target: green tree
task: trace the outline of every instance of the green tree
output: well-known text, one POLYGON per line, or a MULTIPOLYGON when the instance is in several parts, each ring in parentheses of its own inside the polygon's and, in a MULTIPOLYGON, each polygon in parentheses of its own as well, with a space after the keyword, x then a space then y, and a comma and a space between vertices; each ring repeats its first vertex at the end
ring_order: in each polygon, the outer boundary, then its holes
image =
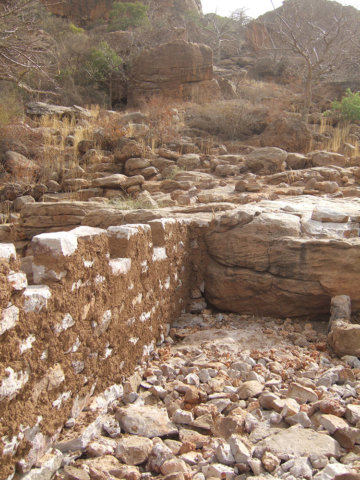
POLYGON ((106 89, 109 97, 109 105, 111 109, 113 96, 114 87, 116 83, 125 81, 125 74, 123 70, 123 62, 120 56, 109 46, 107 42, 101 42, 98 48, 92 48, 88 62, 86 63, 85 70, 90 79, 101 88, 102 87, 106 89))
POLYGON ((135 28, 144 25, 147 21, 148 6, 138 1, 134 3, 123 2, 114 2, 110 11, 110 17, 111 21, 109 27, 109 31, 127 30, 135 28))
POLYGON ((360 93, 358 92, 354 93, 349 89, 346 90, 346 95, 342 98, 341 102, 335 101, 332 105, 332 111, 338 111, 344 120, 353 121, 360 121, 360 93))

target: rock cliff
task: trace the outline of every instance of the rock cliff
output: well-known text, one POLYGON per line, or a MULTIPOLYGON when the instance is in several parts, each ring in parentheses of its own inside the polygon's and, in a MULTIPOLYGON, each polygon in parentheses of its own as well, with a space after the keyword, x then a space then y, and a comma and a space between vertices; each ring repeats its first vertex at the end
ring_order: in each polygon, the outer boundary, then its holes
MULTIPOLYGON (((49 0, 40 0, 50 12, 70 19, 77 24, 82 25, 101 19, 106 19, 113 2, 113 0, 69 0, 65 2, 52 2, 49 0)), ((167 13, 173 14, 193 10, 201 12, 201 0, 156 0, 156 6, 158 11, 162 14, 167 13)), ((153 0, 149 3, 155 2, 153 0)))

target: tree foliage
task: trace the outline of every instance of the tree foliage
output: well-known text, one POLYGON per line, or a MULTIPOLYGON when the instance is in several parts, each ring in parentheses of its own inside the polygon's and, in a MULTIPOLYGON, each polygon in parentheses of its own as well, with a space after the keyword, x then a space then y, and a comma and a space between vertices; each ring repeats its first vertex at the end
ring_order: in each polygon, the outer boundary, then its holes
POLYGON ((134 3, 124 2, 114 2, 110 11, 110 20, 109 31, 116 31, 121 30, 123 31, 135 28, 144 25, 147 21, 148 6, 138 1, 134 3))
POLYGON ((93 47, 91 50, 90 57, 86 65, 85 69, 89 78, 101 87, 105 87, 108 91, 110 108, 112 104, 112 98, 114 86, 116 82, 120 82, 124 80, 124 74, 122 67, 123 62, 120 56, 109 46, 107 42, 101 42, 98 47, 93 47))
POLYGON ((332 111, 338 111, 344 120, 353 121, 360 121, 360 92, 353 92, 348 88, 345 95, 340 102, 338 101, 333 102, 332 107, 332 111))

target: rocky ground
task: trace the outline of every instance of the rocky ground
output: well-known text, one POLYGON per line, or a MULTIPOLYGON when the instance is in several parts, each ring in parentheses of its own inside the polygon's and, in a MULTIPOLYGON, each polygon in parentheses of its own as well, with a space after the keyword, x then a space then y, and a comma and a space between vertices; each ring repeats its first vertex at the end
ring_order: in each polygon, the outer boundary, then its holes
POLYGON ((360 363, 357 357, 347 356, 337 359, 326 343, 327 322, 307 323, 303 321, 280 320, 216 313, 206 310, 200 315, 184 314, 166 333, 161 344, 125 383, 122 396, 100 414, 94 407, 86 409, 76 421, 68 423, 53 452, 43 459, 43 465, 31 471, 40 477, 46 466, 56 473, 53 479, 94 480, 121 478, 129 480, 149 479, 153 477, 175 480, 191 479, 202 480, 211 478, 243 480, 248 477, 294 479, 303 478, 308 479, 359 478, 360 408, 358 397, 360 390, 360 363))
MULTIPOLYGON (((101 480, 116 478, 131 480, 149 480, 152 476, 169 480, 244 479, 250 476, 290 479, 358 479, 360 475, 360 403, 360 363, 357 356, 345 355, 350 344, 353 355, 358 354, 358 325, 350 324, 350 302, 344 297, 340 302, 340 315, 333 304, 332 331, 328 338, 328 323, 289 319, 284 320, 222 313, 207 309, 203 301, 197 315, 185 314, 167 329, 158 346, 123 385, 115 398, 106 393, 91 402, 77 419, 70 418, 52 451, 45 455, 24 478, 28 479, 101 480)), ((357 306, 356 267, 360 212, 360 160, 355 146, 344 144, 335 152, 315 149, 305 154, 271 146, 258 147, 232 142, 205 145, 204 137, 183 137, 156 150, 145 146, 141 140, 148 131, 145 118, 131 114, 132 136, 123 138, 111 151, 107 131, 99 128, 92 138, 77 143, 74 134, 63 135, 55 129, 33 126, 27 144, 15 142, 5 154, 0 195, 0 242, 14 242, 29 283, 33 283, 31 238, 38 233, 70 230, 80 225, 104 228, 131 223, 144 223, 155 218, 195 217, 214 228, 207 238, 209 253, 220 265, 210 264, 207 283, 207 297, 218 307, 219 280, 229 276, 230 266, 256 291, 261 277, 264 303, 290 311, 293 317, 316 287, 327 293, 322 302, 328 302, 339 284, 351 292, 353 304, 357 306), (36 145, 29 142, 35 133, 56 138, 66 148, 51 147, 62 159, 61 168, 51 169, 48 177, 35 182, 29 178, 44 174, 43 165, 36 161, 36 145), (310 241, 317 241, 319 256, 300 260, 310 270, 295 284, 293 252, 303 251, 310 241), (278 237, 287 240, 265 267, 261 262, 271 248, 275 249, 278 237), (334 249, 338 269, 328 276, 329 259, 326 245, 334 249), (284 259, 287 274, 279 273, 280 258, 284 259), (276 286, 276 294, 269 290, 265 280, 276 286), (22 168, 28 178, 14 178, 22 168), (276 283, 282 275, 288 282, 286 286, 276 283)), ((360 127, 353 125, 354 145, 360 137, 360 127)), ((317 289, 311 301, 320 303, 317 289)), ((244 308, 244 301, 235 289, 236 296, 244 308)), ((220 295, 230 304, 233 299, 220 295)), ((246 308, 251 309, 250 294, 246 308)))

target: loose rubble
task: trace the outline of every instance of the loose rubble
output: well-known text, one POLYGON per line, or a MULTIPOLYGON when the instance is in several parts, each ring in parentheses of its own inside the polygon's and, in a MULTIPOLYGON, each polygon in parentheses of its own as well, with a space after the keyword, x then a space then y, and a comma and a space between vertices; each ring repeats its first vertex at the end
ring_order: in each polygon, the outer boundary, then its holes
MULTIPOLYGON (((203 480, 212 478, 242 480, 247 478, 306 479, 329 480, 335 478, 358 479, 360 474, 360 361, 352 356, 337 358, 326 342, 328 325, 324 322, 307 323, 299 320, 278 320, 230 314, 216 314, 206 309, 201 315, 183 314, 171 328, 170 334, 125 383, 123 396, 108 405, 107 413, 89 418, 91 423, 86 423, 86 409, 76 421, 66 426, 52 452, 46 455, 35 468, 20 478, 62 479, 67 480, 98 480, 120 478, 128 480, 149 480, 154 477, 169 480, 203 480), (264 348, 258 348, 256 335, 262 334, 264 348), (297 335, 302 335, 307 345, 296 345, 297 335), (205 334, 202 341, 197 341, 197 334, 205 334), (239 337, 239 341, 231 341, 231 334, 239 337)), ((344 312, 334 299, 331 318, 344 312)), ((347 305, 347 299, 341 297, 342 305, 347 305)))

